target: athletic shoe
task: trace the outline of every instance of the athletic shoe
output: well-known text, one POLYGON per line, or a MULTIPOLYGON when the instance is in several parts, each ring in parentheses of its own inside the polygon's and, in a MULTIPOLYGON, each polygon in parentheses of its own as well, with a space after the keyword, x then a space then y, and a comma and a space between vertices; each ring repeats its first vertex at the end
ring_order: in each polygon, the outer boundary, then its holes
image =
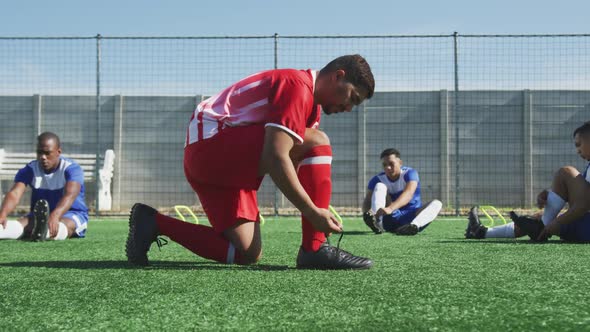
POLYGON ((395 233, 398 235, 405 235, 410 236, 415 235, 417 234, 419 230, 417 226, 413 224, 409 223, 409 224, 402 225, 395 229, 395 233))
POLYGON ((145 266, 149 265, 147 254, 152 243, 157 240, 158 233, 158 229, 155 216, 157 212, 156 210, 146 205, 140 203, 136 203, 131 210, 129 221, 129 232, 126 244, 126 253, 129 263, 140 266, 145 266))
POLYGON ((326 242, 325 241, 317 252, 305 252, 301 246, 297 258, 297 269, 304 269, 331 270, 338 269, 368 269, 374 264, 371 260, 367 258, 356 256, 337 247, 335 247, 326 242))
POLYGON ((538 237, 544 228, 544 224, 540 219, 536 219, 529 216, 519 216, 513 211, 510 212, 510 217, 515 224, 523 233, 529 236, 531 240, 537 242, 538 237))
POLYGON ((473 206, 470 210, 468 217, 469 221, 468 222, 467 228, 465 232, 465 239, 484 239, 487 232, 487 228, 480 223, 478 213, 478 206, 473 206))
POLYGON ((47 238, 48 226, 49 206, 48 201, 41 199, 36 202, 33 209, 33 227, 31 235, 31 239, 34 241, 45 241, 47 238))
POLYGON ((368 227, 376 234, 380 234, 384 231, 382 227, 378 224, 374 215, 369 211, 368 211, 363 214, 363 220, 368 227))

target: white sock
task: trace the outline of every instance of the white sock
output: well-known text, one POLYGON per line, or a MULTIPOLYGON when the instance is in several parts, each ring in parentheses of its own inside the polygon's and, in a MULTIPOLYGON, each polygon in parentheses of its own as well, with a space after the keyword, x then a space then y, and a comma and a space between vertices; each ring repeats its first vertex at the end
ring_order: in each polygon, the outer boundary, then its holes
POLYGON ((434 220, 438 215, 442 207, 442 202, 438 200, 433 200, 412 220, 411 224, 415 225, 419 228, 423 228, 434 220))
POLYGON ((47 235, 47 239, 54 240, 63 240, 67 239, 68 235, 68 231, 66 226, 64 223, 60 222, 59 221, 58 231, 57 235, 53 238, 50 238, 49 229, 48 230, 47 235))
POLYGON ((16 239, 20 238, 23 234, 24 230, 24 228, 21 223, 15 220, 7 220, 5 227, 5 228, 0 227, 0 239, 16 239))
MULTIPOLYGON (((387 188, 384 184, 380 182, 376 184, 372 194, 371 205, 371 210, 374 214, 381 208, 385 207, 386 203, 387 193, 387 188)), ((382 217, 381 216, 377 222, 382 225, 382 217)))
POLYGON ((560 196, 556 194, 552 191, 548 191, 547 201, 545 206, 544 211, 542 218, 543 224, 546 225, 557 217, 557 216, 566 203, 560 196))
POLYGON ((514 229, 514 224, 515 223, 511 222, 504 225, 499 226, 491 228, 488 228, 486 233, 485 238, 515 238, 514 229))
POLYGON ((385 207, 386 201, 387 191, 387 187, 382 183, 377 183, 374 189, 372 194, 371 207, 372 212, 375 213, 381 208, 385 207))

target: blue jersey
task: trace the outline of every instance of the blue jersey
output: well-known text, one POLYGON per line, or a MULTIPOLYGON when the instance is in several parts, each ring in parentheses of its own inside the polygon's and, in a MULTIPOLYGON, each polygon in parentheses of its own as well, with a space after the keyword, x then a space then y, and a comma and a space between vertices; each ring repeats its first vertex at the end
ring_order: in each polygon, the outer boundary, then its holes
POLYGON ((37 160, 32 161, 23 168, 18 171, 15 177, 15 182, 22 182, 32 188, 31 203, 31 212, 36 201, 43 199, 47 200, 49 204, 50 210, 54 209, 63 196, 65 190, 66 182, 73 181, 80 183, 81 187, 80 192, 72 204, 69 211, 87 214, 88 210, 85 204, 84 195, 85 195, 84 178, 84 174, 82 168, 71 159, 60 157, 59 165, 52 173, 46 174, 43 169, 39 164, 37 160))
POLYGON ((583 173, 583 177, 589 184, 590 182, 590 170, 589 172, 590 167, 590 163, 589 163, 586 168, 584 172, 583 173))
POLYGON ((368 184, 368 189, 373 191, 377 183, 383 183, 387 188, 387 190, 392 202, 398 199, 398 198, 405 189, 409 181, 416 181, 418 184, 416 190, 412 198, 408 204, 400 209, 401 210, 411 209, 415 210, 421 207, 421 193, 419 177, 417 171, 409 167, 402 166, 400 176, 397 180, 393 181, 388 178, 384 172, 382 172, 372 178, 368 184))

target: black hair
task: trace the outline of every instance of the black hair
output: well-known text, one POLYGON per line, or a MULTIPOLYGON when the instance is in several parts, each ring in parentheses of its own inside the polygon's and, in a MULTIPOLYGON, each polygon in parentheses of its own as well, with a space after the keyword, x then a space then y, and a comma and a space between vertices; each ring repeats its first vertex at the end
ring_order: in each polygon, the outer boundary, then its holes
POLYGON ((44 142, 51 140, 54 140, 57 146, 57 148, 60 148, 61 146, 60 140, 58 136, 55 133, 51 132, 42 132, 37 138, 38 143, 41 144, 44 142))
POLYGON ((380 160, 381 159, 385 157, 387 157, 390 155, 394 155, 398 158, 400 158, 401 157, 400 152, 396 149, 392 148, 388 148, 381 152, 380 156, 380 160))
POLYGON ((375 81, 370 67, 366 60, 360 54, 356 54, 350 55, 341 56, 333 60, 320 70, 320 74, 332 72, 339 70, 345 70, 345 80, 357 87, 362 88, 367 91, 367 95, 366 99, 370 99, 373 95, 375 87, 375 81))
POLYGON ((577 134, 580 134, 582 136, 588 136, 586 135, 590 134, 590 121, 587 121, 579 127, 574 130, 573 134, 574 138, 577 134))

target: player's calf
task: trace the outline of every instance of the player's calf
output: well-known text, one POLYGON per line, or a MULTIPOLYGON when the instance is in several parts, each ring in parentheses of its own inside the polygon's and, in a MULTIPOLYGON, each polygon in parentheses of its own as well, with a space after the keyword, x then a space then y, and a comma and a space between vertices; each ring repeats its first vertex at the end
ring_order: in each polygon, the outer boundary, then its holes
POLYGON ((410 224, 403 225, 397 228, 395 231, 398 235, 415 235, 419 232, 425 229, 429 224, 435 220, 439 213, 442 208, 442 202, 435 199, 427 204, 421 209, 419 211, 416 216, 411 222, 410 224))
POLYGON ((240 252, 240 254, 239 258, 235 260, 235 263, 239 265, 251 265, 255 264, 259 262, 262 256, 262 252, 258 250, 258 253, 252 253, 247 251, 245 252, 240 252))

